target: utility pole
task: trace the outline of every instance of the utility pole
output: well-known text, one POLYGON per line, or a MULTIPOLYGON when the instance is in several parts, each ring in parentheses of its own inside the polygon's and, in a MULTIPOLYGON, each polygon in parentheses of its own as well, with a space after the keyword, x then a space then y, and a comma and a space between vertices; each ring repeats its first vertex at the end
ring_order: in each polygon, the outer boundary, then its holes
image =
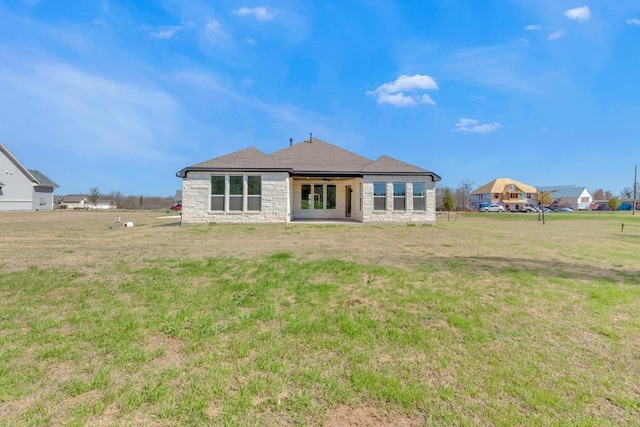
POLYGON ((636 207, 637 191, 638 187, 637 176, 638 168, 637 163, 635 167, 634 182, 633 204, 632 211, 632 215, 635 215, 636 207))

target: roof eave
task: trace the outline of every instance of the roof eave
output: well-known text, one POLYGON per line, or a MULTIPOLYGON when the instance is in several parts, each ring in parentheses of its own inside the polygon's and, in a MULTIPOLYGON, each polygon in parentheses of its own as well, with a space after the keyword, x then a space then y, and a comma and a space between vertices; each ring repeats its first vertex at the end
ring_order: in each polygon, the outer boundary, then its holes
POLYGON ((284 172, 291 173, 294 171, 289 168, 249 168, 219 167, 187 167, 177 172, 176 176, 180 178, 185 178, 188 172, 192 171, 195 172, 230 172, 234 173, 245 172, 284 172))
POLYGON ((438 175, 434 173, 430 172, 392 172, 372 171, 370 172, 363 172, 362 175, 378 175, 401 176, 430 176, 434 182, 440 181, 442 178, 438 175))
POLYGON ((317 177, 321 176, 340 177, 358 177, 362 176, 362 173, 358 171, 316 171, 298 170, 294 170, 291 175, 296 177, 303 176, 312 176, 317 177))
POLYGON ((35 183, 40 183, 37 179, 7 148, 0 142, 0 151, 2 151, 9 160, 15 164, 31 181, 35 183))

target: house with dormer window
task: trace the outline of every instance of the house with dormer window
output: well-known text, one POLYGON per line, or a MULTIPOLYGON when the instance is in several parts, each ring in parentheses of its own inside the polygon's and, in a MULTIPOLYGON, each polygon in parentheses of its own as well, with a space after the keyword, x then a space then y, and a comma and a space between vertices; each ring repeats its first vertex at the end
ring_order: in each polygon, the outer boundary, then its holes
POLYGON ((502 205, 506 211, 519 212, 525 210, 529 205, 537 206, 537 188, 514 180, 509 178, 498 178, 470 192, 470 201, 471 205, 474 210, 481 210, 484 206, 493 205, 502 205))

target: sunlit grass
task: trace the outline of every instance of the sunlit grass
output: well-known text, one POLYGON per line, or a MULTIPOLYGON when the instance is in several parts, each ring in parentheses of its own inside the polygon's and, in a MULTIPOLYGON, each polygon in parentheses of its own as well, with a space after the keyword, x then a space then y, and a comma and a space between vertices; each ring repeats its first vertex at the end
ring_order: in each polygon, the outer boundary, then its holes
POLYGON ((1 274, 0 397, 4 425, 95 424, 284 424, 321 424, 325 413, 340 405, 380 407, 386 413, 421 424, 568 425, 632 424, 640 420, 640 362, 637 356, 640 303, 640 279, 637 275, 575 278, 560 265, 556 271, 540 271, 516 264, 497 268, 469 259, 432 260, 413 269, 346 262, 329 258, 311 260, 297 259, 291 251, 279 251, 251 260, 223 257, 197 260, 155 259, 134 267, 119 264, 89 277, 64 268, 26 270, 1 274))

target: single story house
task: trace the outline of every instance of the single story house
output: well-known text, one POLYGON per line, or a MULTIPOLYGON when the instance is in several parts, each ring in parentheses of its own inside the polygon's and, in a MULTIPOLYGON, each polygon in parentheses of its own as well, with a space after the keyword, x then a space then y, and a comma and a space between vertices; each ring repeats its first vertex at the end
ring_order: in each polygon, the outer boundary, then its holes
POLYGON ((58 198, 58 203, 61 207, 63 204, 68 209, 102 210, 115 209, 115 203, 108 199, 103 198, 99 198, 94 206, 93 202, 90 199, 91 196, 87 194, 70 194, 58 198))
POLYGON ((314 137, 268 154, 251 147, 183 168, 176 175, 182 179, 182 224, 221 223, 253 223, 288 222, 298 220, 351 220, 364 223, 401 222, 436 223, 435 186, 440 177, 432 172, 387 156, 371 160, 314 137))
POLYGON ((503 205, 506 211, 522 211, 526 206, 530 205, 537 206, 537 188, 514 180, 509 178, 497 178, 482 186, 470 193, 470 202, 473 209, 480 210, 483 206, 494 205, 503 205))
POLYGON ((554 186, 538 187, 538 191, 543 192, 549 192, 553 200, 552 206, 563 207, 569 207, 575 210, 591 210, 591 206, 593 202, 593 196, 586 187, 571 185, 562 185, 560 186, 554 186))
POLYGON ((38 170, 28 169, 0 142, 0 211, 37 210, 35 211, 53 210, 54 206, 53 191, 59 186, 38 170))

